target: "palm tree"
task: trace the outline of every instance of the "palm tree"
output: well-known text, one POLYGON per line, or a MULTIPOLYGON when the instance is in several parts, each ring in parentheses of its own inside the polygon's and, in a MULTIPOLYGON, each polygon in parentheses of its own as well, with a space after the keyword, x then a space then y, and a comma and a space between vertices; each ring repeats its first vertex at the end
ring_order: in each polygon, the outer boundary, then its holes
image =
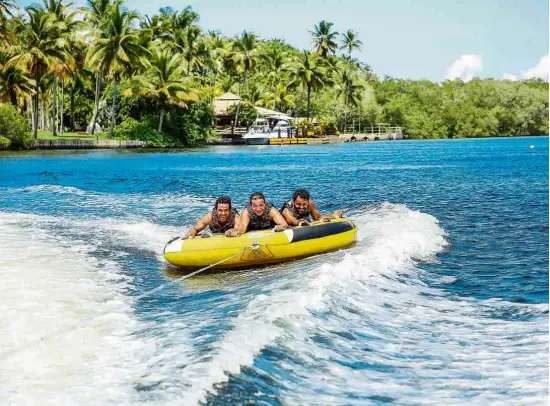
POLYGON ((268 73, 267 76, 268 79, 271 83, 273 98, 273 109, 276 109, 276 104, 277 94, 276 90, 281 78, 282 73, 286 71, 288 67, 286 63, 286 56, 280 47, 271 47, 264 53, 262 53, 262 57, 264 61, 265 67, 268 73))
POLYGON ((11 9, 15 9, 19 8, 14 4, 16 2, 13 0, 0 0, 0 43, 8 44, 9 31, 7 27, 7 20, 8 22, 7 16, 14 17, 10 10, 11 9))
POLYGON ((56 61, 65 61, 66 55, 63 51, 63 41, 60 37, 60 28, 58 23, 52 18, 51 14, 39 8, 30 7, 26 9, 29 19, 28 21, 24 21, 18 20, 15 31, 19 40, 19 44, 10 48, 10 54, 16 55, 9 60, 7 65, 23 63, 26 64, 28 71, 35 81, 35 91, 33 103, 33 134, 35 139, 37 139, 39 98, 39 90, 41 75, 56 61))
MULTIPOLYGON (((181 29, 186 29, 191 26, 195 24, 199 21, 199 15, 192 10, 191 6, 187 6, 187 7, 183 9, 180 13, 164 13, 167 17, 169 14, 170 23, 172 30, 181 29)), ((162 8, 161 13, 162 15, 163 10, 162 8)))
POLYGON ((185 30, 185 47, 183 53, 185 59, 187 63, 187 76, 190 76, 192 67, 193 68, 199 53, 199 39, 202 35, 202 31, 200 27, 196 25, 192 25, 185 30))
POLYGON ((266 95, 265 89, 261 84, 257 82, 253 82, 248 86, 246 94, 244 96, 245 100, 249 102, 254 105, 263 105, 262 101, 262 97, 265 93, 266 95))
POLYGON ((271 105, 273 102, 272 108, 276 110, 276 105, 280 111, 286 112, 296 106, 295 99, 294 95, 289 92, 289 88, 283 83, 279 83, 276 88, 269 92, 263 92, 261 99, 261 105, 266 107, 271 105))
POLYGON ((342 34, 342 37, 340 49, 342 50, 346 50, 348 55, 351 57, 351 55, 355 50, 360 51, 362 47, 362 42, 358 38, 358 33, 352 30, 348 30, 345 34, 342 34))
POLYGON ((209 52, 210 55, 208 59, 209 63, 209 67, 212 73, 212 78, 211 82, 212 92, 211 103, 213 100, 215 88, 218 75, 223 71, 223 63, 230 51, 229 43, 223 39, 217 31, 209 31, 209 34, 206 39, 209 52))
POLYGON ((222 93, 230 92, 233 87, 234 87, 235 83, 234 78, 228 75, 223 75, 218 81, 219 88, 220 88, 222 93))
POLYGON ((75 96, 78 94, 87 94, 88 84, 94 83, 94 72, 85 68, 82 62, 84 60, 84 56, 79 56, 78 61, 67 80, 67 89, 70 95, 70 104, 69 108, 70 124, 71 131, 75 131, 75 96))
POLYGON ((201 30, 197 23, 199 18, 198 14, 193 11, 189 5, 179 13, 168 14, 166 11, 164 17, 168 23, 171 40, 167 44, 185 55, 185 59, 188 63, 187 75, 190 75, 191 64, 190 63, 194 56, 194 50, 197 41, 201 34, 201 30))
POLYGON ((0 53, 0 101, 4 101, 9 100, 12 105, 17 106, 17 99, 25 100, 33 94, 34 81, 26 76, 26 72, 18 66, 12 65, 7 65, 8 58, 5 53, 0 53))
MULTIPOLYGON (((53 93, 52 110, 53 120, 52 131, 54 136, 57 135, 57 86, 58 78, 62 78, 70 72, 70 67, 67 62, 71 59, 72 52, 74 47, 75 34, 82 25, 81 21, 77 19, 78 15, 76 10, 71 11, 70 8, 74 3, 64 3, 63 0, 43 0, 43 8, 52 15, 52 17, 60 29, 60 33, 66 53, 64 60, 59 60, 50 67, 53 74, 53 93)), ((61 103, 61 131, 63 131, 63 106, 61 103)), ((64 86, 62 81, 62 94, 64 86)))
POLYGON ((140 45, 138 32, 133 27, 133 23, 138 19, 138 15, 132 11, 121 11, 121 7, 120 3, 116 3, 110 8, 108 17, 100 26, 100 31, 97 38, 92 44, 87 56, 87 60, 88 64, 98 66, 101 72, 109 74, 113 79, 113 97, 111 109, 111 121, 110 125, 109 136, 112 137, 113 129, 115 124, 116 112, 117 90, 118 85, 122 76, 135 72, 141 66, 146 64, 144 57, 150 52, 141 45, 140 45))
MULTIPOLYGON (((101 27, 109 17, 109 13, 112 6, 111 0, 87 0, 87 7, 85 17, 85 21, 87 21, 95 33, 98 34, 101 27)), ((99 105, 101 89, 101 79, 103 73, 100 66, 96 66, 91 68, 95 73, 95 90, 94 109, 91 132, 93 136, 95 133, 99 111, 99 105)), ((97 133, 97 138, 100 136, 97 133)))
POLYGON ((344 96, 345 100, 344 119, 343 125, 343 129, 345 132, 347 121, 347 117, 348 103, 350 103, 355 107, 359 107, 361 101, 362 95, 365 89, 364 84, 359 81, 356 76, 347 71, 342 71, 338 82, 337 87, 338 96, 344 96))
POLYGON ((334 53, 338 47, 336 39, 339 33, 331 30, 333 25, 333 23, 322 20, 319 24, 314 26, 314 30, 309 32, 313 35, 312 42, 316 50, 318 55, 324 58, 330 53, 334 53))
MULTIPOLYGON (((240 38, 236 39, 233 45, 233 59, 239 72, 242 71, 244 75, 244 87, 247 88, 248 78, 248 74, 256 67, 258 59, 257 38, 255 34, 245 31, 244 31, 240 38)), ((241 100, 239 100, 236 111, 235 120, 235 125, 237 125, 241 102, 241 100)), ((239 80, 239 97, 242 97, 242 88, 243 86, 239 80)))
POLYGON ((310 119, 310 103, 312 90, 316 89, 324 85, 328 78, 326 69, 318 58, 304 50, 302 55, 302 59, 293 65, 290 74, 290 85, 301 85, 307 92, 307 118, 310 119))
POLYGON ((8 15, 12 16, 12 14, 10 10, 10 8, 17 9, 17 7, 14 0, 0 0, 0 14, 3 15, 7 14, 8 15))
POLYGON ((171 103, 176 103, 186 108, 185 101, 198 100, 198 92, 191 87, 188 78, 184 77, 182 59, 180 54, 173 54, 169 51, 165 49, 158 49, 153 52, 150 62, 151 66, 143 75, 139 75, 132 78, 130 93, 135 92, 146 97, 151 97, 157 100, 158 105, 160 112, 160 117, 158 131, 162 132, 163 119, 167 105, 171 103))

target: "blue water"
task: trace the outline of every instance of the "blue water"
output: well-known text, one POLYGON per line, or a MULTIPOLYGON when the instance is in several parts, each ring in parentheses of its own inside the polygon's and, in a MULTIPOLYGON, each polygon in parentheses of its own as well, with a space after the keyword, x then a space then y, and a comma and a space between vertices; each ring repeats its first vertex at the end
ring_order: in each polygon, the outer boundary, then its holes
POLYGON ((386 142, 287 147, 220 147, 181 151, 89 151, 0 153, 0 340, 0 403, 81 404, 323 404, 546 404, 548 400, 548 137, 507 139, 386 142), (358 243, 345 250, 291 263, 244 271, 210 273, 172 284, 141 300, 140 295, 182 275, 162 260, 162 245, 173 236, 180 235, 210 208, 216 195, 229 194, 241 209, 251 191, 262 190, 278 207, 297 187, 308 187, 322 213, 341 208, 360 228, 358 243))

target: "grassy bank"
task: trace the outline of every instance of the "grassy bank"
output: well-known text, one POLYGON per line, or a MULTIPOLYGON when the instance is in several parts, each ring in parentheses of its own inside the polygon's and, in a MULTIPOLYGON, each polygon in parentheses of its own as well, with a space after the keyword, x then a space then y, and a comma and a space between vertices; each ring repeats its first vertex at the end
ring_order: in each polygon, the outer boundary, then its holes
MULTIPOLYGON (((51 131, 38 131, 38 140, 96 140, 96 137, 97 136, 85 133, 65 132, 62 134, 58 133, 57 136, 54 136, 51 131)), ((107 137, 107 133, 103 133, 99 135, 99 140, 105 140, 110 139, 107 137)))

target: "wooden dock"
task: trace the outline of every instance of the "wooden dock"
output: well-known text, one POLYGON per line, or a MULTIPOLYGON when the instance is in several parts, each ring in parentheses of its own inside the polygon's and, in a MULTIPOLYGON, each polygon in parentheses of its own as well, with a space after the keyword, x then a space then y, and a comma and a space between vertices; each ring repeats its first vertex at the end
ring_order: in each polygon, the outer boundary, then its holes
POLYGON ((324 144, 331 144, 344 142, 344 140, 336 137, 329 137, 317 138, 309 137, 307 138, 299 137, 297 138, 278 138, 270 139, 269 142, 270 145, 301 145, 324 144))
POLYGON ((146 142, 142 141, 120 140, 43 140, 35 140, 35 148, 38 149, 107 149, 130 148, 142 148, 146 146, 146 142))

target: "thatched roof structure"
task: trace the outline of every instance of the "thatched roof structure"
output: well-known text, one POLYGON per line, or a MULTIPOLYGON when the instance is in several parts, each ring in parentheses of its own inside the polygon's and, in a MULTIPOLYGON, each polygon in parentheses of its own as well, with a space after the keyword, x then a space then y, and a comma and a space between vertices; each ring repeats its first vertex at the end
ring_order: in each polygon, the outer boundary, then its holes
MULTIPOLYGON (((225 116, 229 115, 228 110, 234 105, 238 104, 240 97, 230 92, 227 92, 215 99, 213 103, 214 112, 216 116, 225 116)), ((262 117, 275 116, 285 116, 289 119, 291 118, 284 113, 256 106, 255 108, 257 112, 258 116, 262 117)))
POLYGON ((228 111, 230 107, 238 103, 240 99, 240 97, 230 92, 227 92, 222 95, 214 100, 213 104, 214 112, 216 116, 221 116, 228 115, 228 111))

